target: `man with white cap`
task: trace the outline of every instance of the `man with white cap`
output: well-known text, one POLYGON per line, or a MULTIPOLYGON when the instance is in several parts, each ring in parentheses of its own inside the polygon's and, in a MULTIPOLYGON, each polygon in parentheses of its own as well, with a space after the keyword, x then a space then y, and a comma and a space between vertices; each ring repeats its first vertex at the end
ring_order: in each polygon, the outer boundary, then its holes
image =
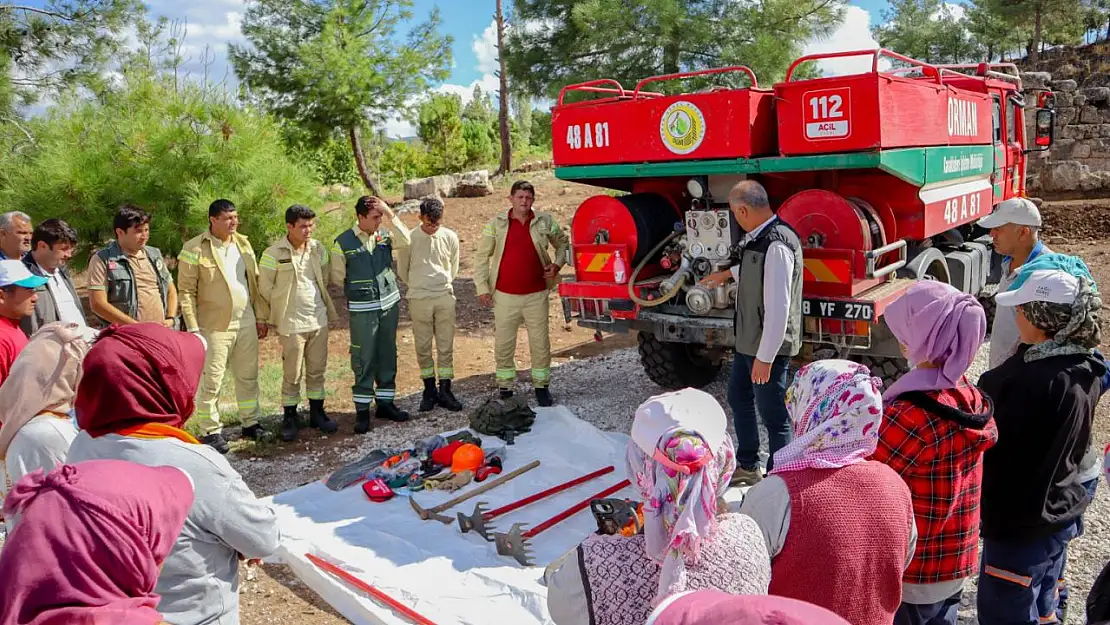
POLYGON ((37 299, 36 290, 47 282, 47 278, 33 275, 20 259, 0 260, 0 384, 6 379, 17 354, 28 344, 28 338, 21 328, 23 319, 34 314, 37 299))
MULTIPOLYGON (((979 220, 978 225, 990 231, 995 251, 1003 256, 1002 269, 1003 274, 998 289, 999 294, 1006 291, 1013 282, 1017 272, 1024 264, 1042 254, 1052 253, 1039 239, 1038 234, 1043 220, 1035 204, 1026 198, 1016 197, 1000 202, 991 214, 979 220)), ((990 335, 989 368, 995 368, 1017 351, 1020 341, 1016 325, 1016 313, 1013 307, 999 307, 996 312, 990 335)))
POLYGON ((978 386, 994 400, 994 414, 1000 441, 984 455, 981 507, 983 549, 977 599, 980 624, 1058 623, 1057 583, 1064 565, 1068 543, 1078 534, 1077 523, 1091 499, 1081 481, 1082 461, 1091 439, 1094 410, 1101 392, 1101 379, 1107 366, 1093 351, 1101 340, 1098 314, 1103 304, 1092 280, 1077 269, 1082 261, 1062 255, 1046 255, 1030 263, 1013 278, 1011 288, 995 296, 999 306, 1013 309, 1021 344, 1012 356, 980 377, 978 386))

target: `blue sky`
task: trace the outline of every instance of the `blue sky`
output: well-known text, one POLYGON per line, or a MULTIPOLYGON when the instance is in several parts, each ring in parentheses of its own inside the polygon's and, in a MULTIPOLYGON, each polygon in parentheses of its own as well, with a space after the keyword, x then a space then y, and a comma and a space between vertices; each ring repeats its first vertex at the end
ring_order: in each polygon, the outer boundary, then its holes
MULTIPOLYGON (((414 0, 415 18, 423 18, 433 7, 439 7, 442 15, 443 30, 454 38, 453 50, 454 64, 452 74, 439 90, 458 94, 468 100, 475 82, 491 89, 496 88, 497 82, 493 73, 496 66, 496 35, 492 25, 495 0, 414 0)), ((199 76, 203 70, 202 60, 207 47, 214 59, 209 69, 209 77, 219 81, 226 76, 230 82, 236 81, 227 64, 227 44, 243 42, 240 26, 246 0, 145 0, 152 14, 186 22, 188 28, 183 53, 185 70, 199 76)), ((869 28, 882 20, 882 11, 888 7, 887 0, 851 0, 847 3, 846 20, 833 35, 822 41, 809 42, 805 52, 815 52, 876 47, 869 28)), ((413 134, 411 124, 397 117, 387 125, 386 131, 392 136, 408 136, 413 134)), ((857 68, 862 59, 823 63, 822 69, 833 72, 857 68)), ((46 0, 29 0, 31 4, 41 6, 46 0)), ((505 0, 505 6, 511 6, 511 0, 505 0)))

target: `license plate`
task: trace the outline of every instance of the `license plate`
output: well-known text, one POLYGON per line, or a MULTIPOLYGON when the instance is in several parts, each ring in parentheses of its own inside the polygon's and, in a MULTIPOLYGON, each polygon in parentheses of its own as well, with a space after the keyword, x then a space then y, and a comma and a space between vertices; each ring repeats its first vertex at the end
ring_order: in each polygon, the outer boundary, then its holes
POLYGON ((875 318, 875 311, 874 304, 870 302, 856 302, 840 300, 829 300, 809 298, 803 301, 803 315, 805 316, 854 321, 863 321, 872 322, 875 318))

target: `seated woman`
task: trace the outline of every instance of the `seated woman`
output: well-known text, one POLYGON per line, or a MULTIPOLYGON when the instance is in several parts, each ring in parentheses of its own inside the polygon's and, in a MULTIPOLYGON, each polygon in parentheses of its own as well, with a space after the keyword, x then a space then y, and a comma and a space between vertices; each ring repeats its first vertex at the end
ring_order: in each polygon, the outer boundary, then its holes
MULTIPOLYGON (((84 355, 88 352, 94 333, 88 328, 71 323, 53 322, 40 328, 15 360, 8 376, 0 387, 0 456, 4 460, 2 468, 6 473, 6 480, 0 483, 0 493, 27 474, 39 468, 49 471, 65 461, 71 443, 78 432, 70 416, 84 355)), ((6 519, 9 532, 14 528, 10 519, 6 519)))
POLYGON ((193 500, 193 486, 185 472, 173 467, 149 467, 109 460, 59 466, 48 473, 39 468, 16 483, 5 501, 5 514, 21 516, 0 554, 0 588, 4 589, 4 600, 0 604, 0 624, 116 623, 130 625, 152 625, 163 622, 155 589, 159 569, 172 548, 193 500))
POLYGON ((712 590, 699 590, 674 595, 662 603, 651 615, 645 625, 850 625, 847 621, 826 609, 812 604, 790 598, 771 596, 735 596, 712 590))
POLYGON ((985 311, 975 298, 939 281, 919 281, 888 307, 884 318, 914 368, 884 391, 885 417, 873 459, 885 463, 899 473, 911 491, 919 534, 914 557, 903 577, 903 600, 895 620, 896 625, 955 625, 964 582, 977 571, 980 517, 979 510, 983 454, 998 440, 991 401, 964 377, 984 340, 987 326, 985 311))
POLYGON ((151 323, 111 327, 104 329, 86 357, 76 401, 77 420, 82 430, 72 442, 68 462, 96 459, 121 459, 151 466, 170 465, 182 468, 196 484, 196 498, 177 542, 160 575, 157 589, 162 598, 159 608, 169 622, 179 625, 238 622, 239 596, 239 559, 267 558, 277 550, 280 538, 274 509, 258 500, 225 458, 181 429, 193 410, 205 354, 201 338, 151 323))
POLYGON ((766 594, 770 576, 769 558, 758 528, 750 518, 737 514, 720 514, 721 500, 735 467, 734 445, 727 433, 726 415, 718 402, 705 392, 689 388, 651 398, 637 409, 627 453, 627 468, 630 479, 643 497, 644 532, 636 536, 591 536, 571 552, 549 566, 545 573, 549 612, 556 625, 586 625, 594 623, 642 625, 658 602, 672 594, 695 589, 718 589, 734 595, 766 594))
POLYGON ((820 360, 800 369, 787 393, 787 408, 794 426, 794 440, 775 454, 773 473, 748 492, 740 510, 760 523, 772 561, 771 594, 799 599, 828 609, 855 625, 890 625, 900 604, 902 574, 912 555, 916 536, 910 492, 898 474, 884 464, 866 460, 876 449, 882 410, 879 381, 861 364, 840 360, 820 360))

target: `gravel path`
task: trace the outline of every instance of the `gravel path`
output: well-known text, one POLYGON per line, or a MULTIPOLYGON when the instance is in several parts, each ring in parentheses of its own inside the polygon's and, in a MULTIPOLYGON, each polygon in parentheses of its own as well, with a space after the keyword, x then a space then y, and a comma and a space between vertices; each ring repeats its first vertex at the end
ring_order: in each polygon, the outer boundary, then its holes
MULTIPOLYGON (((572 362, 557 368, 552 377, 552 391, 559 403, 568 407, 579 417, 603 430, 629 432, 635 407, 647 398, 661 391, 642 373, 636 349, 622 349, 585 360, 572 362)), ((430 417, 421 417, 407 424, 381 427, 362 440, 351 436, 347 445, 330 457, 312 451, 307 456, 239 461, 235 463, 252 486, 266 494, 272 494, 324 476, 331 470, 379 446, 404 446, 419 438, 442 431, 466 426, 466 418, 461 415, 446 415, 439 412, 430 417)), ((1095 501, 1086 514, 1086 534, 1070 544, 1067 576, 1072 592, 1067 624, 1084 624, 1083 604, 1090 585, 1110 556, 1110 498, 1104 485, 1098 489, 1095 501)), ((965 589, 960 615, 960 625, 975 624, 975 585, 973 580, 965 589)), ((460 386, 460 398, 469 406, 475 406, 488 395, 488 388, 471 388, 460 386)), ((1100 447, 1108 441, 1106 407, 1103 403, 1096 418, 1095 439, 1100 447)), ((706 390, 726 406, 727 367, 706 390)), ((986 350, 984 346, 972 367, 971 374, 974 379, 987 367, 986 350)))

